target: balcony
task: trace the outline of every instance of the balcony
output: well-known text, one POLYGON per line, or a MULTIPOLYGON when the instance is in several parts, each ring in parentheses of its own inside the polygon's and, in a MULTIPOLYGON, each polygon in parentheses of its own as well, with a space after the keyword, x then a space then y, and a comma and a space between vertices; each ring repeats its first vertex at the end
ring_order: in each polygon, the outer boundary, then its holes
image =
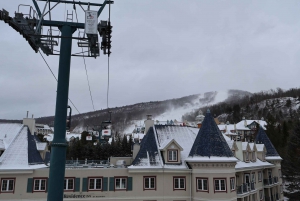
POLYGON ((237 195, 241 195, 243 194, 247 195, 248 194, 252 191, 256 190, 255 187, 255 183, 253 182, 249 183, 243 183, 242 185, 238 186, 237 187, 237 195))
POLYGON ((265 187, 276 185, 278 182, 278 177, 270 177, 272 178, 264 179, 263 182, 265 187))
POLYGON ((277 192, 276 194, 269 196, 265 196, 265 201, 277 201, 281 199, 279 199, 279 195, 277 192))

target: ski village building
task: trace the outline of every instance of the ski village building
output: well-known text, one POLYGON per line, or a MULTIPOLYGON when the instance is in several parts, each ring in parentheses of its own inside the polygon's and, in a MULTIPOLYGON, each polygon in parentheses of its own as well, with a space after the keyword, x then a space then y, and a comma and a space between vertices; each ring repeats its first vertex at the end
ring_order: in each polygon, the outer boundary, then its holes
MULTIPOLYGON (((235 141, 223 134, 218 127, 209 111, 207 112, 200 129, 186 126, 168 125, 154 125, 154 120, 148 118, 145 122, 145 135, 141 143, 133 144, 133 157, 121 158, 111 158, 109 164, 99 164, 88 161, 81 165, 76 162, 72 164, 66 164, 64 190, 64 200, 76 201, 95 200, 103 200, 122 201, 126 200, 147 201, 201 201, 207 200, 268 201, 283 200, 281 169, 281 159, 262 127, 259 127, 254 142, 235 141)), ((47 200, 47 184, 49 172, 49 168, 44 162, 49 160, 46 144, 39 141, 32 131, 34 122, 24 118, 23 124, 10 124, 6 123, 0 124, 0 201, 10 200, 37 201, 47 200)))

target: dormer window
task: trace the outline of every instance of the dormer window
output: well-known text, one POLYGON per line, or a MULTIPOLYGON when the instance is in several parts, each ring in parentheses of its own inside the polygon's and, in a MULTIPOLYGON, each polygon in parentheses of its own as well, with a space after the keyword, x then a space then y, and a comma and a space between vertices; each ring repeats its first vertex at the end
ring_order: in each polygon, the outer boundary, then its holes
POLYGON ((262 160, 265 161, 265 154, 266 153, 262 152, 262 160))
POLYGON ((249 152, 246 152, 246 161, 249 161, 249 152))
POLYGON ((168 162, 177 162, 178 160, 178 150, 168 150, 168 162))
POLYGON ((256 157, 255 152, 254 150, 252 153, 252 161, 256 161, 256 157))

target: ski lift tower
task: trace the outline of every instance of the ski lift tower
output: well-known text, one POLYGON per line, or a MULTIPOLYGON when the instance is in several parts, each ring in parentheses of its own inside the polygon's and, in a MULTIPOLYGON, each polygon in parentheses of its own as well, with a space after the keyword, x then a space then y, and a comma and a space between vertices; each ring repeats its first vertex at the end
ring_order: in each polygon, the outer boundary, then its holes
POLYGON ((18 10, 13 17, 9 16, 9 12, 3 9, 0 13, 0 21, 7 23, 24 37, 35 52, 38 52, 40 48, 46 55, 59 55, 59 62, 56 104, 54 132, 54 138, 51 147, 51 156, 48 187, 48 201, 62 201, 63 199, 65 169, 66 151, 67 144, 65 139, 66 129, 66 118, 68 102, 69 83, 71 56, 98 57, 100 54, 100 47, 104 54, 110 55, 112 26, 110 24, 110 20, 98 22, 98 18, 105 6, 113 4, 113 1, 105 0, 102 4, 85 2, 70 0, 38 0, 45 3, 43 10, 41 11, 36 0, 32 0, 34 7, 27 5, 19 5, 18 10), (51 11, 60 3, 67 4, 72 4, 77 17, 76 5, 79 5, 85 13, 85 23, 73 22, 73 14, 67 13, 67 21, 55 21, 51 20, 51 11), (76 53, 72 53, 72 39, 78 40, 78 47, 82 48, 82 52, 76 53), (73 37, 73 33, 78 30, 84 30, 83 36, 73 37), (29 11, 25 14, 19 11, 22 7, 26 7, 29 11), (98 38, 98 32, 102 38, 101 46, 99 45, 98 38), (49 27, 48 33, 44 34, 43 27, 49 27), (90 10, 90 6, 97 7, 96 11, 90 10), (60 46, 59 50, 54 50, 59 43, 60 38, 60 46), (49 16, 49 21, 44 18, 49 16), (84 52, 83 48, 88 48, 84 52), (86 11, 83 6, 87 7, 86 11))

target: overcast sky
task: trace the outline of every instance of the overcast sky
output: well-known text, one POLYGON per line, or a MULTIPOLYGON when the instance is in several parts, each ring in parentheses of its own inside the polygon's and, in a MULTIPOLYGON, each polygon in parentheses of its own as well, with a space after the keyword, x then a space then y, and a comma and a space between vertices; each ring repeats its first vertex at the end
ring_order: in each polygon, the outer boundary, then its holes
MULTIPOLYGON (((279 87, 286 89, 299 86, 300 78, 300 0, 273 1, 260 1, 191 0, 187 1, 179 0, 115 0, 112 10, 111 19, 113 27, 112 42, 112 54, 110 58, 110 74, 109 107, 122 106, 136 103, 174 98, 211 91, 222 91, 228 89, 237 89, 255 92, 279 87)), ((4 22, 0 20, 0 64, 1 68, 0 79, 0 119, 20 119, 26 116, 27 109, 36 117, 54 115, 57 85, 41 56, 33 51, 25 39, 4 22)), ((81 57, 72 57, 69 96, 81 113, 93 111, 83 61, 81 57)), ((86 57, 86 61, 95 109, 97 110, 106 108, 107 77, 107 56, 102 55, 96 59, 86 57)), ((26 4, 33 5, 31 0, 20 0, 8 1, 0 0, 0 7, 10 12, 10 16, 14 16, 19 4, 26 4)), ((67 6, 60 4, 52 11, 52 17, 57 20, 63 20, 67 10, 72 11, 72 6, 67 6)), ((58 71, 58 56, 44 56, 56 75, 58 71)), ((84 22, 84 14, 81 8, 77 7, 79 21, 84 22)), ((108 20, 108 6, 98 20, 108 20)), ((79 51, 74 40, 73 47, 73 52, 79 51)), ((39 2, 41 11, 45 3, 39 2)), ((49 28, 45 27, 44 32, 49 28)))

